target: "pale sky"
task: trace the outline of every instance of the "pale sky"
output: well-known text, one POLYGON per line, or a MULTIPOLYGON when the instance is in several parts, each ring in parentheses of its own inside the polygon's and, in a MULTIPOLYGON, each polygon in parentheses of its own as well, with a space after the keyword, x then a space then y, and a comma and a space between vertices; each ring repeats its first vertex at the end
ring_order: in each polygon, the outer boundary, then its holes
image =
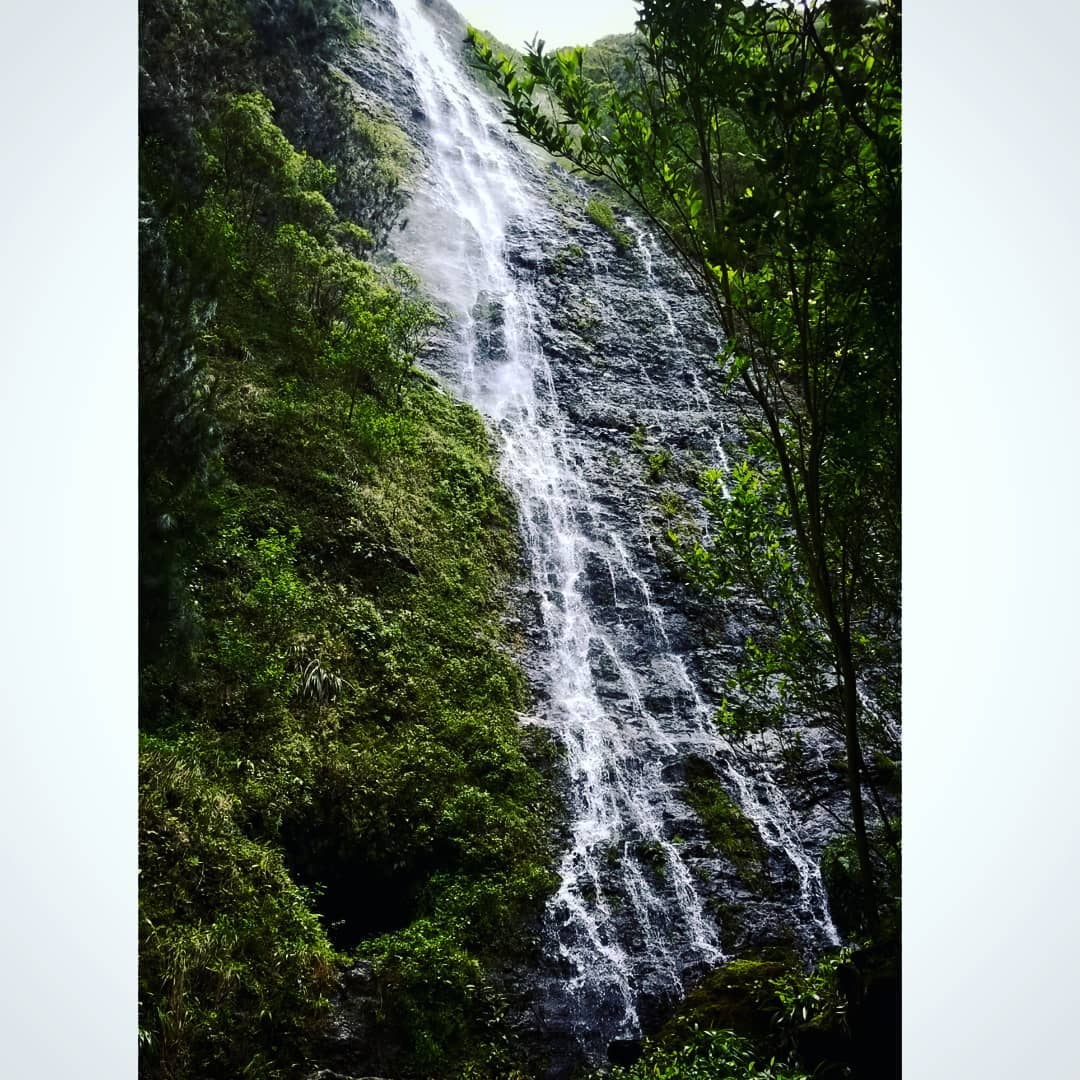
POLYGON ((520 0, 513 2, 494 0, 450 0, 462 16, 470 23, 493 34, 507 46, 519 49, 537 33, 549 46, 586 45, 607 34, 632 32, 636 16, 636 0, 520 0))

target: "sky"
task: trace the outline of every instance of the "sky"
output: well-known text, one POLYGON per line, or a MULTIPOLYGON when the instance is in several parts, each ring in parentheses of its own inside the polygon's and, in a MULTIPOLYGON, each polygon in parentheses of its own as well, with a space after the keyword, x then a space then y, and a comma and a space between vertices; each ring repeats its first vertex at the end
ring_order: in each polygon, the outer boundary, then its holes
POLYGON ((518 0, 514 2, 495 0, 450 0, 468 22, 492 34, 507 46, 519 49, 536 34, 551 46, 586 45, 605 35, 631 32, 636 18, 636 0, 518 0))

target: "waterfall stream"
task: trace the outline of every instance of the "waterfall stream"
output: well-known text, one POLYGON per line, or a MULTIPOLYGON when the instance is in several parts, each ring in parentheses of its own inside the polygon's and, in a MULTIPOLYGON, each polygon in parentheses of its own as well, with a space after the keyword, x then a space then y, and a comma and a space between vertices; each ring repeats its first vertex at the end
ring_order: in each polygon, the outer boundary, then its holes
MULTIPOLYGON (((679 762, 692 753, 711 761, 778 859, 793 873, 793 900, 805 933, 835 942, 815 857, 807 851, 784 795, 765 769, 747 772, 711 723, 712 708, 684 654, 684 633, 656 596, 647 530, 616 522, 595 469, 587 469, 558 388, 557 363, 544 344, 552 308, 537 288, 536 271, 514 265, 513 252, 522 245, 542 246, 563 231, 547 193, 545 169, 509 137, 493 103, 475 84, 460 60, 461 45, 413 0, 394 0, 404 55, 426 122, 430 168, 417 182, 406 225, 395 241, 395 253, 420 273, 429 291, 454 312, 443 369, 457 392, 485 415, 498 443, 503 478, 516 497, 538 623, 528 661, 538 700, 536 722, 551 730, 565 749, 567 844, 557 868, 560 884, 547 905, 545 930, 550 976, 539 1006, 544 1023, 568 1032, 595 1055, 611 1040, 641 1034, 643 994, 670 1001, 678 998, 690 973, 724 961, 726 954, 702 879, 710 864, 688 837, 697 826, 679 791, 679 762)), ((646 228, 628 220, 637 248, 630 252, 652 293, 657 340, 688 369, 695 345, 682 341, 675 310, 653 272, 664 255, 646 228)), ((695 372, 684 402, 642 402, 640 407, 697 409, 695 423, 709 424, 710 398, 695 372)), ((723 422, 715 419, 704 438, 709 463, 727 468, 723 422)), ((603 261, 590 255, 587 273, 603 275, 603 261)))

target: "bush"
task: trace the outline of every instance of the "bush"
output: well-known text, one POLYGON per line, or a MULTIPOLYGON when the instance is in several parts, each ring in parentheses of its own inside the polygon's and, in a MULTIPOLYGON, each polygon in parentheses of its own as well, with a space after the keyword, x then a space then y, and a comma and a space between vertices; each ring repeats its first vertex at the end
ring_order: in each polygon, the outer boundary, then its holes
POLYGON ((337 958, 312 907, 312 896, 294 883, 277 848, 246 836, 241 826, 244 808, 235 794, 210 778, 191 744, 170 745, 144 737, 141 751, 140 938, 140 1075, 229 1077, 241 1074, 268 1078, 286 1075, 285 1066, 300 1055, 304 1036, 325 1017, 337 958), (279 1047, 274 1060, 266 1052, 272 1043, 279 1047))
POLYGON ((612 1080, 809 1080, 805 1074, 773 1059, 763 1061, 750 1042, 730 1030, 695 1029, 683 1043, 674 1047, 654 1045, 647 1047, 642 1059, 630 1068, 616 1067, 608 1074, 612 1080))
POLYGON ((879 936, 888 937, 899 933, 900 895, 900 879, 899 852, 889 842, 886 828, 871 830, 872 857, 875 874, 875 894, 868 897, 862 881, 854 835, 846 834, 836 837, 825 846, 821 861, 822 880, 825 886, 833 919, 838 929, 849 938, 864 936, 875 930, 879 936))
POLYGON ((662 449, 648 456, 646 474, 649 481, 657 484, 665 478, 672 464, 672 453, 666 449, 662 449))

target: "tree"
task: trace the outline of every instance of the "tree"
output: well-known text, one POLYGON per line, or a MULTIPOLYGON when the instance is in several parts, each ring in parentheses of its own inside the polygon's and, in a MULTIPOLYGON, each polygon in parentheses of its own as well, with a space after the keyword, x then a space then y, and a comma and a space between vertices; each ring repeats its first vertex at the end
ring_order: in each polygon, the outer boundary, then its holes
POLYGON ((437 319, 435 309, 421 295, 418 279, 406 267, 396 264, 387 271, 384 282, 379 282, 373 270, 364 289, 347 294, 332 324, 325 344, 324 359, 330 369, 337 373, 349 395, 349 408, 346 422, 351 423, 358 393, 367 392, 387 402, 399 403, 403 383, 437 319))
POLYGON ((212 310, 212 301, 187 262, 168 250, 164 227, 150 216, 141 222, 139 257, 139 365, 139 648, 144 660, 161 659, 170 640, 175 652, 195 628, 184 576, 213 512, 209 496, 220 461, 220 432, 210 407, 215 384, 195 346, 197 339, 212 310))
POLYGON ((707 506, 718 522, 711 544, 675 539, 695 580, 721 595, 744 588, 764 602, 772 618, 772 634, 752 642, 720 716, 741 731, 780 730, 783 713, 797 706, 827 718, 844 740, 851 817, 863 887, 873 896, 874 863, 864 801, 867 790, 888 818, 866 766, 866 744, 896 753, 881 717, 898 706, 899 602, 899 3, 888 0, 873 5, 719 0, 642 0, 635 49, 625 61, 627 80, 598 87, 585 76, 582 49, 545 54, 543 42, 533 42, 520 69, 469 30, 477 64, 501 91, 511 125, 527 137, 587 174, 615 185, 665 233, 712 306, 726 337, 722 359, 730 384, 746 391, 750 452, 733 475, 731 498, 724 498, 716 474, 706 474, 707 506))

